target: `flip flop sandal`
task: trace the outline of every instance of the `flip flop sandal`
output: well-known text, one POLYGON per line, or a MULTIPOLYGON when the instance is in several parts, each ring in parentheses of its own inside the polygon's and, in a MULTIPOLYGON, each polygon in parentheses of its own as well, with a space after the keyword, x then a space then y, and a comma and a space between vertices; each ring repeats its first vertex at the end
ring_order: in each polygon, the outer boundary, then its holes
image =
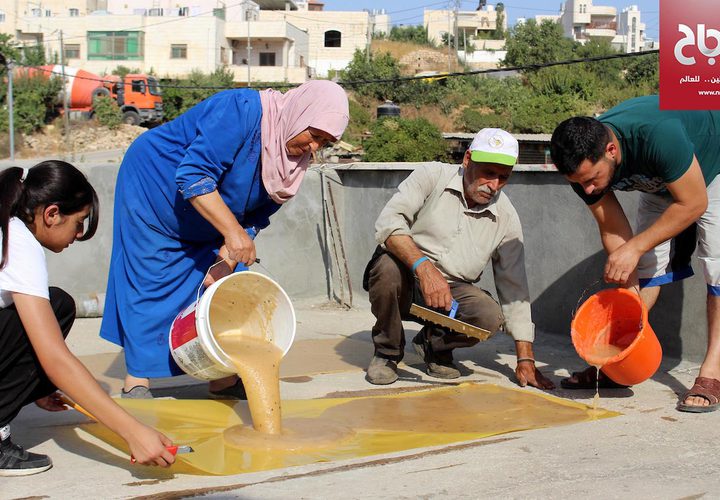
POLYGON ((704 377, 697 377, 692 387, 682 396, 677 405, 677 410, 683 412, 702 413, 716 411, 720 405, 720 381, 716 379, 704 377), (684 401, 690 396, 697 396, 706 399, 710 404, 706 406, 690 405, 685 404, 684 401))
MULTIPOLYGON (((580 372, 573 372, 571 376, 560 381, 561 388, 574 390, 585 389, 596 389, 596 370, 594 367, 590 367, 585 370, 580 372), (573 377, 576 381, 572 381, 573 377)), ((627 388, 628 386, 619 384, 613 381, 600 371, 600 376, 597 388, 610 389, 627 388)))

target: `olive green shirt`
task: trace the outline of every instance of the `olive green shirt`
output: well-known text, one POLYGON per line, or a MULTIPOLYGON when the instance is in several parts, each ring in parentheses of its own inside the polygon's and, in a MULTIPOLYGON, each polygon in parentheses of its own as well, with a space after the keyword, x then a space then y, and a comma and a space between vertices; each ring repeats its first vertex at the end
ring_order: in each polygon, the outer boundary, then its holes
POLYGON ((382 246, 390 235, 408 235, 448 280, 477 283, 488 263, 492 261, 495 284, 505 319, 506 330, 518 341, 533 341, 534 337, 524 256, 523 233, 518 215, 507 196, 500 191, 488 204, 469 208, 464 197, 463 179, 464 167, 435 163, 428 163, 418 168, 399 186, 398 191, 385 206, 376 222, 376 240, 382 246))

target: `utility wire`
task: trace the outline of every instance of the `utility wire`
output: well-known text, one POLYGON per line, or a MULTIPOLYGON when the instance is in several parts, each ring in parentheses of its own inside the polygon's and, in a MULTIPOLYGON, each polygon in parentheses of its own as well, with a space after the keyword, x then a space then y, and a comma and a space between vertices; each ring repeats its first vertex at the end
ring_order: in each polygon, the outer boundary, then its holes
MULTIPOLYGON (((340 86, 352 87, 369 84, 386 83, 399 83, 418 80, 424 80, 438 78, 443 78, 461 77, 493 73, 504 72, 531 71, 549 67, 596 62, 600 61, 645 56, 659 53, 658 49, 640 52, 616 54, 535 64, 458 72, 441 73, 431 76, 421 76, 401 77, 382 79, 346 81, 336 81, 340 86)), ((222 90, 231 89, 236 87, 198 86, 176 85, 166 83, 157 85, 161 88, 167 88, 197 90, 222 90)), ((61 72, 54 71, 43 67, 24 65, 16 65, 16 67, 30 68, 61 77, 61 72)), ((116 81, 75 75, 74 78, 105 83, 114 83, 116 81)), ((301 84, 279 84, 271 87, 276 88, 294 88, 301 84)), ((269 87, 261 87, 249 86, 254 89, 269 87)))

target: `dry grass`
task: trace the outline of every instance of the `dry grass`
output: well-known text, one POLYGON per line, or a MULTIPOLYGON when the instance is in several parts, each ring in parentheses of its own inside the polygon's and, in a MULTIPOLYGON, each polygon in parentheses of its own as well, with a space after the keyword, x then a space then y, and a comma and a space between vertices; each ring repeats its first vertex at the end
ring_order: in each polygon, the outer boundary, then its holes
POLYGON ((438 106, 429 105, 425 105, 417 107, 410 105, 403 105, 401 109, 401 117, 411 119, 424 118, 439 128, 441 132, 453 132, 457 130, 456 121, 461 111, 460 109, 454 110, 448 115, 444 114, 438 106))

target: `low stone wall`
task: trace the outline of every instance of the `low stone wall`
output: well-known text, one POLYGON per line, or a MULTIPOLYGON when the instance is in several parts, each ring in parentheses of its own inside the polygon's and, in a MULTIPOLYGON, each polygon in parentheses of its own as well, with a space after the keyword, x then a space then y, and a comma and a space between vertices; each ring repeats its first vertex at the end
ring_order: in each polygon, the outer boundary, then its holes
MULTIPOLYGON (((257 270, 271 276, 294 298, 333 299, 356 306, 367 307, 367 295, 361 287, 362 272, 374 248, 374 221, 400 182, 415 168, 416 164, 359 164, 310 168, 300 193, 274 216, 269 227, 257 238, 257 251, 262 263, 257 270)), ((583 295, 591 294, 603 288, 601 280, 605 257, 593 217, 557 172, 526 170, 515 172, 505 190, 518 211, 524 229, 527 265, 534 320, 541 331, 568 335, 572 315, 583 295)), ((82 302, 104 293, 111 247, 112 203, 117 165, 82 167, 98 191, 102 208, 101 225, 95 238, 88 243, 76 243, 62 254, 48 256, 52 283, 62 286, 82 302)), ((705 288, 702 276, 696 276, 683 282, 666 286, 651 314, 651 323, 668 355, 699 361, 704 353, 706 339, 705 288)), ((629 213, 635 213, 637 197, 630 193, 619 193, 619 199, 629 213)), ((492 271, 488 268, 479 285, 494 293, 492 271)))

